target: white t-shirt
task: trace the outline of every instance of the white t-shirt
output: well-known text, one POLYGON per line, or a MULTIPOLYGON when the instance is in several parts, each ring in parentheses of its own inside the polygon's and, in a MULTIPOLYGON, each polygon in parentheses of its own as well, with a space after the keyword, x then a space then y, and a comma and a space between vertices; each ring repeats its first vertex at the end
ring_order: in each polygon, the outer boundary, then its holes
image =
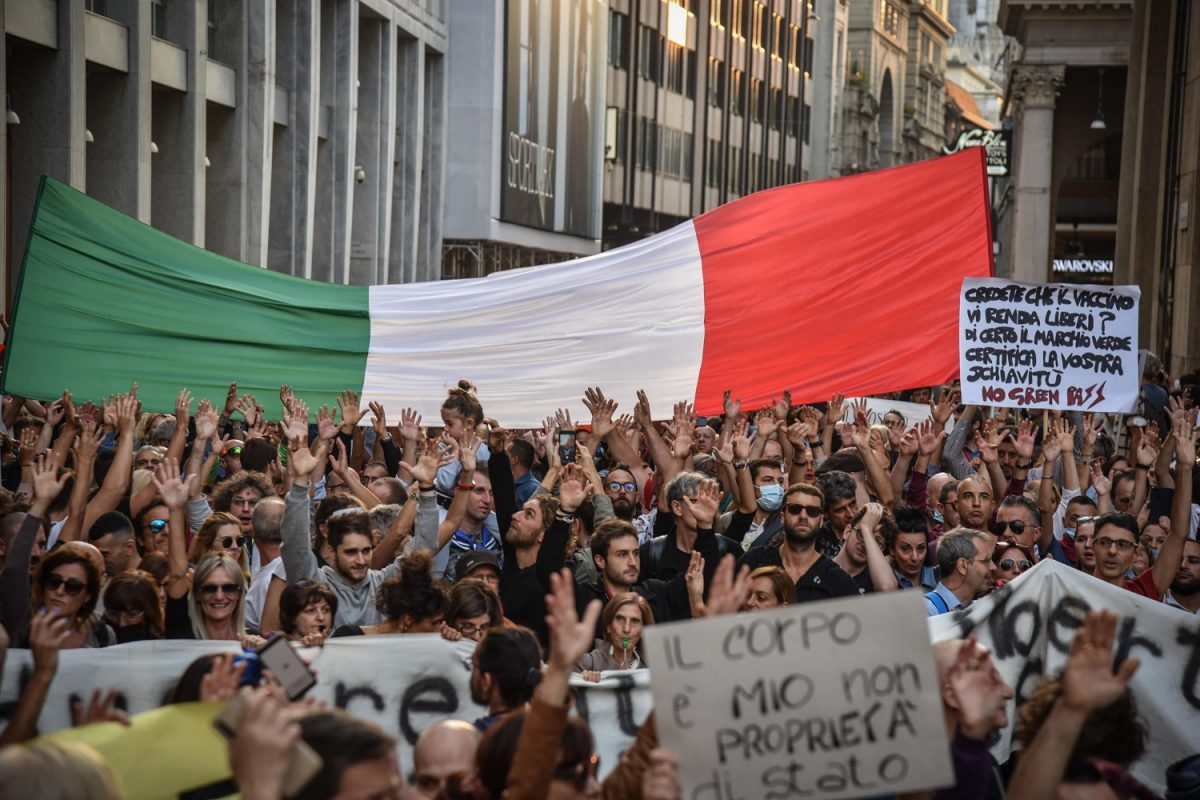
POLYGON ((286 574, 282 557, 277 557, 262 567, 254 577, 247 592, 245 608, 245 622, 247 629, 256 631, 260 629, 261 616, 272 577, 277 576, 286 581, 286 574))

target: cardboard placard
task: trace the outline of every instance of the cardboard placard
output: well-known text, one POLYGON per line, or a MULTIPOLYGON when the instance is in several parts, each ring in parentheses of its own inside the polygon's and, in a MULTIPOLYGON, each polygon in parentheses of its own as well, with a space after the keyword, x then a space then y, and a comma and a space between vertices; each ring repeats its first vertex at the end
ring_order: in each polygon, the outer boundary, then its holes
POLYGON ((1138 313, 1140 290, 1137 286, 1111 286, 1060 284, 1029 284, 997 278, 968 278, 963 281, 960 303, 960 374, 964 404, 1089 411, 1128 412, 1136 405, 1140 384, 1138 365, 1138 313))
POLYGON ((870 797, 951 785, 953 779, 938 684, 922 596, 914 591, 791 606, 777 610, 650 626, 644 631, 660 742, 679 756, 685 800, 736 800, 767 797, 846 798, 870 797))

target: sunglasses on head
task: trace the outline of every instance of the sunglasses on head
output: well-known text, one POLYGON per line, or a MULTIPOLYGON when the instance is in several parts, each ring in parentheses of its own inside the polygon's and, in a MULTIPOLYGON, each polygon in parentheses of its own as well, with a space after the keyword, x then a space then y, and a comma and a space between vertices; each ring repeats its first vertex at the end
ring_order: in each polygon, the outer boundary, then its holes
POLYGON ((224 449, 222 452, 222 456, 240 456, 243 450, 242 446, 235 446, 224 449))
POLYGON ((206 596, 214 595, 219 591, 226 595, 234 595, 240 593, 240 588, 237 584, 231 583, 225 583, 223 584, 204 584, 199 587, 202 594, 206 596))
POLYGON ((155 519, 148 522, 146 525, 147 530, 152 533, 157 534, 163 531, 168 526, 168 521, 164 519, 155 519))
POLYGON ((626 482, 610 481, 608 485, 609 490, 615 493, 623 490, 630 493, 636 492, 636 483, 632 482, 626 482))
POLYGON ((233 537, 227 536, 221 538, 219 541, 220 546, 224 549, 233 549, 236 542, 237 547, 242 548, 246 547, 249 541, 248 537, 243 536, 233 537))
POLYGON ((1020 535, 1025 529, 1025 525, 1020 519, 1007 522, 997 521, 993 527, 993 533, 998 536, 1002 535, 1007 527, 1013 534, 1020 535))
POLYGON ((77 596, 83 592, 87 587, 87 583, 74 578, 65 578, 57 573, 51 573, 46 576, 44 583, 47 589, 54 591, 60 588, 64 588, 65 593, 70 596, 77 596))
POLYGON ((1006 558, 1001 560, 999 565, 1002 570, 1011 570, 1015 567, 1019 568, 1019 571, 1024 572, 1032 567, 1032 562, 1024 559, 1016 560, 1010 558, 1006 558))
POLYGON ((799 516, 806 513, 809 518, 815 519, 821 516, 823 509, 819 506, 810 506, 798 503, 789 503, 784 506, 786 513, 795 516, 799 516))

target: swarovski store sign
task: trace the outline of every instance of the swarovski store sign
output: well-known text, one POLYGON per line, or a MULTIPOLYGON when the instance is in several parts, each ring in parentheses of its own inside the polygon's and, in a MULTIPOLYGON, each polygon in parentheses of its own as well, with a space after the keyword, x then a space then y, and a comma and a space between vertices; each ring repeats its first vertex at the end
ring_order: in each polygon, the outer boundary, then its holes
POLYGON ((953 144, 944 146, 943 153, 948 155, 956 153, 968 147, 983 147, 986 152, 986 175, 991 176, 1007 176, 1010 171, 1011 149, 1011 131, 1005 130, 992 131, 980 127, 961 132, 953 144))
POLYGON ((1091 274, 1112 275, 1114 271, 1114 261, 1109 259, 1062 258, 1055 258, 1052 263, 1052 268, 1055 273, 1066 274, 1091 274))

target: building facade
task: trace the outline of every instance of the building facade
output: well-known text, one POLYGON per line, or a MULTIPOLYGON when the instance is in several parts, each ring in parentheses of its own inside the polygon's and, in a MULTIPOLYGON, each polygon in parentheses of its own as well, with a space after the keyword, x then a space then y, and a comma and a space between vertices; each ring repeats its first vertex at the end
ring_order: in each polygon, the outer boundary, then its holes
POLYGON ((997 272, 1022 280, 1136 284, 1142 291, 1139 344, 1160 354, 1168 371, 1175 375, 1200 368, 1200 326, 1195 325, 1195 310, 1200 304, 1200 238, 1195 233, 1200 202, 1200 14, 1188 0, 1098 0, 1047 3, 1033 0, 1004 0, 1000 10, 1000 26, 1020 43, 1019 55, 1012 64, 1007 105, 1014 136, 1015 173, 1003 188, 1005 202, 996 215, 1002 250, 997 272))
POLYGON ((811 116, 812 45, 806 34, 814 13, 808 3, 796 0, 610 0, 603 218, 605 247, 618 246, 668 228, 702 212, 749 193, 807 178, 810 143, 807 139, 811 116))
POLYGON ((11 299, 41 174, 49 175, 178 238, 232 258, 298 276, 342 283, 372 284, 437 278, 440 253, 444 167, 447 31, 446 0, 86 0, 7 0, 2 20, 5 51, 0 81, 6 95, 8 123, 3 130, 4 239, 7 297, 11 299))

